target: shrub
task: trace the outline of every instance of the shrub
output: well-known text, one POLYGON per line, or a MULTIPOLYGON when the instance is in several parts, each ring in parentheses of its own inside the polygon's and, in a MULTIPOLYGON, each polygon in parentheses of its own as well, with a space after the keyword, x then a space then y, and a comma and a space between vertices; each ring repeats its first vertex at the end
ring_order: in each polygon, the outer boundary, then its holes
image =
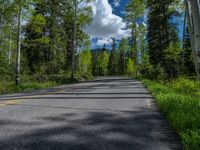
POLYGON ((200 94, 199 85, 197 81, 184 77, 180 77, 180 78, 174 80, 169 83, 169 85, 177 91, 182 93, 194 96, 200 96, 200 94))

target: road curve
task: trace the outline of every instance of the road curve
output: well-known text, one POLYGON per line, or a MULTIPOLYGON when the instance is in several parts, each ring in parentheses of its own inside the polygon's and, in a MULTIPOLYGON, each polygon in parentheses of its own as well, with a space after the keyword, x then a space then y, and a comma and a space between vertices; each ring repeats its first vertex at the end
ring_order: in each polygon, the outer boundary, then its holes
POLYGON ((171 129, 165 119, 158 110, 155 105, 152 97, 140 81, 128 78, 106 77, 108 78, 99 78, 95 80, 83 83, 61 86, 45 90, 36 91, 32 93, 24 93, 0 96, 0 150, 181 150, 182 148, 178 138, 171 129))

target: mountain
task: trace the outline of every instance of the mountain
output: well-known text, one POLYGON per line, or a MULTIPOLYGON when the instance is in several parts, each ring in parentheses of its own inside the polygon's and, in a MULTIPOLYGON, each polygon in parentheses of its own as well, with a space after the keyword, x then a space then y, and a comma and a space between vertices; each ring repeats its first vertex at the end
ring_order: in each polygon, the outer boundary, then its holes
MULTIPOLYGON (((99 49, 93 49, 91 50, 92 54, 99 53, 97 54, 102 53, 102 49, 98 48, 99 49)), ((110 54, 111 52, 111 50, 110 49, 106 49, 106 52, 110 54)))

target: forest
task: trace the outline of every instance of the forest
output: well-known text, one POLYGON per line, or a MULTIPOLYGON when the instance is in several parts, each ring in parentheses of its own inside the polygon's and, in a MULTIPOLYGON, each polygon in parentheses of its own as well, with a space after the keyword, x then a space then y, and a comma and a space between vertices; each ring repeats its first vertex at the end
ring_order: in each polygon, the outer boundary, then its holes
POLYGON ((102 46, 102 51, 97 53, 91 51, 90 37, 84 29, 84 27, 89 25, 92 21, 92 8, 88 5, 91 1, 85 0, 65 1, 49 0, 45 1, 39 0, 14 0, 1 0, 0 4, 1 8, 1 27, 0 64, 1 80, 10 82, 14 81, 18 84, 25 82, 32 78, 37 81, 41 78, 56 76, 65 76, 69 78, 98 76, 115 75, 142 76, 153 79, 159 79, 168 80, 175 79, 181 76, 186 76, 196 78, 195 63, 192 54, 192 50, 190 42, 190 37, 187 23, 185 18, 184 29, 178 28, 176 18, 184 16, 185 8, 181 1, 177 0, 172 0, 165 2, 156 2, 155 4, 150 0, 146 1, 136 0, 128 3, 124 20, 127 24, 127 28, 131 31, 130 37, 123 37, 118 45, 114 36, 113 39, 112 50, 106 51, 106 45, 102 46), (149 9, 147 25, 139 21, 144 14, 146 9, 149 9), (183 39, 180 38, 178 33, 184 31, 183 39), (84 6, 79 7, 80 3, 85 3, 84 6))
POLYGON ((93 0, 0 0, 0 94, 4 93, 17 92, 48 87, 91 79, 97 76, 127 76, 137 78, 143 81, 145 84, 154 95, 157 100, 158 104, 180 136, 184 144, 186 149, 198 149, 200 146, 200 104, 199 100, 200 96, 199 86, 200 74, 200 24, 199 1, 165 0, 130 0, 126 8, 124 20, 130 33, 130 37, 124 37, 119 40, 114 37, 112 39, 112 49, 108 49, 106 44, 102 45, 101 51, 92 50, 90 37, 84 28, 91 24, 92 20, 92 7, 89 5, 93 0), (147 22, 141 22, 141 18, 148 9, 147 22), (182 18, 183 28, 180 28, 180 23, 176 18, 182 18), (179 36, 181 32, 184 36, 179 36), (184 123, 184 127, 179 126, 184 123))

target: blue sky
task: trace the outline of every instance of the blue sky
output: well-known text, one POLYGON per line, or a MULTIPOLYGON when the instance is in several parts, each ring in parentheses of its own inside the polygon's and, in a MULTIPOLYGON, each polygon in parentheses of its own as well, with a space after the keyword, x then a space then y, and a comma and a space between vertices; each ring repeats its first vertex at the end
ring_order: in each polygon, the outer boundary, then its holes
MULTIPOLYGON (((124 12, 127 4, 128 4, 129 0, 96 0, 91 4, 93 11, 93 21, 91 25, 86 29, 89 34, 91 38, 91 47, 92 49, 97 48, 102 48, 105 43, 107 47, 107 48, 111 48, 112 39, 111 38, 113 37, 117 39, 115 40, 119 40, 123 37, 127 37, 130 35, 130 31, 126 30, 125 31, 126 24, 123 20, 124 16, 124 12)), ((177 18, 173 20, 175 20, 180 19, 178 20, 179 26, 178 24, 179 36, 181 40, 182 34, 182 22, 180 25, 180 20, 181 22, 182 18, 177 18)), ((141 20, 144 21, 144 18, 141 20)))
POLYGON ((109 4, 111 4, 113 8, 113 13, 121 17, 125 16, 123 14, 123 13, 125 9, 126 5, 127 5, 129 0, 109 0, 109 4), (117 8, 116 6, 116 2, 119 2, 119 6, 117 8))
POLYGON ((102 47, 105 43, 109 49, 112 42, 111 38, 113 37, 119 40, 123 37, 124 37, 128 36, 128 32, 129 31, 125 30, 126 25, 124 21, 123 22, 125 8, 128 3, 129 0, 96 0, 92 3, 93 13, 93 21, 91 25, 87 28, 87 32, 88 32, 91 38, 92 48, 102 48, 102 47))

